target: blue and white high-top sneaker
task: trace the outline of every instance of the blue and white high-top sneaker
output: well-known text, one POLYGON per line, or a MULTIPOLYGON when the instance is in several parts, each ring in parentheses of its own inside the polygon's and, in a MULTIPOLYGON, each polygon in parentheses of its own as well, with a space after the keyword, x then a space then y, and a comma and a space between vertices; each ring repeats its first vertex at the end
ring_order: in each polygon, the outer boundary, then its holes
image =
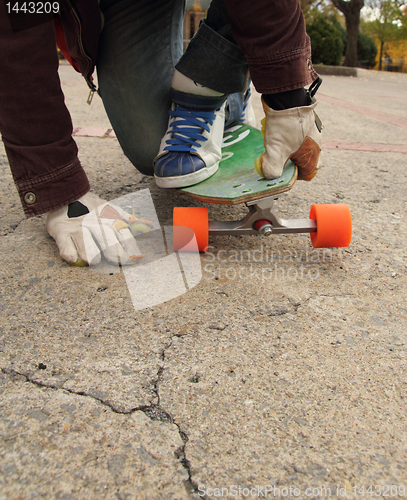
POLYGON ((224 103, 226 96, 200 96, 182 92, 171 89, 171 97, 172 103, 167 131, 161 142, 159 153, 154 161, 155 182, 161 188, 175 188, 184 187, 196 184, 210 177, 217 171, 222 154, 221 149, 223 138, 225 116, 224 103))

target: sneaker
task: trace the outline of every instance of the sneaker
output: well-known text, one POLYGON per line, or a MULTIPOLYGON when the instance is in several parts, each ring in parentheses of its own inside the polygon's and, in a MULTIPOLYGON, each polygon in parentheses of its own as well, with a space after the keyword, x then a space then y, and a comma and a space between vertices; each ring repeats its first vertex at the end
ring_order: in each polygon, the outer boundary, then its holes
POLYGON ((225 105, 225 129, 239 122, 254 127, 257 125, 251 100, 251 90, 249 85, 245 93, 235 93, 228 96, 225 105))
POLYGON ((224 96, 218 97, 196 96, 171 89, 171 97, 173 104, 169 112, 170 116, 167 131, 161 142, 159 153, 154 161, 154 167, 155 181, 158 186, 164 188, 175 188, 184 187, 196 184, 210 177, 217 171, 222 154, 221 149, 223 137, 225 113, 224 96))

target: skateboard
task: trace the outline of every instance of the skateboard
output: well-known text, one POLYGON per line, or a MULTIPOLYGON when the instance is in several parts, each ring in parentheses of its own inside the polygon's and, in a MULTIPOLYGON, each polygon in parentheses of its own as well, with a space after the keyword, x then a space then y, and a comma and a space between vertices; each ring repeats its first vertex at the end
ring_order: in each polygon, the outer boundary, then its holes
POLYGON ((186 234, 193 235, 190 231, 186 233, 180 229, 187 227, 194 232, 199 252, 206 252, 209 235, 260 235, 267 236, 286 233, 310 233, 312 245, 316 248, 348 247, 350 243, 352 232, 352 222, 349 207, 345 204, 316 204, 311 207, 309 219, 299 219, 287 220, 280 217, 275 211, 274 201, 283 194, 291 190, 297 179, 297 168, 292 162, 288 161, 280 178, 269 180, 260 177, 254 167, 254 160, 264 152, 263 136, 259 130, 243 124, 238 124, 225 130, 223 139, 222 156, 218 170, 214 175, 198 184, 178 190, 195 200, 208 203, 233 205, 245 203, 248 208, 248 213, 242 220, 232 221, 208 221, 208 207, 175 207, 173 214, 174 238, 174 250, 190 250, 197 247, 186 234))

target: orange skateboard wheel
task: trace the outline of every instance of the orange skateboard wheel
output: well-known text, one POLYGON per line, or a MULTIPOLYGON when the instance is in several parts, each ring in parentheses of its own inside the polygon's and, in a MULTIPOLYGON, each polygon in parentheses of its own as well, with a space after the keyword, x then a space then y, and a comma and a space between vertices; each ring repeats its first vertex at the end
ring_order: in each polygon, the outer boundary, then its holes
POLYGON ((195 234, 197 246, 200 253, 207 251, 209 241, 209 232, 208 211, 208 207, 175 207, 173 211, 173 243, 174 251, 196 251, 196 246, 193 237, 193 233, 195 234))
POLYGON ((352 222, 350 210, 347 204, 314 204, 310 210, 310 219, 316 220, 317 226, 317 231, 310 234, 312 244, 314 248, 325 248, 348 247, 351 241, 352 233, 352 222))

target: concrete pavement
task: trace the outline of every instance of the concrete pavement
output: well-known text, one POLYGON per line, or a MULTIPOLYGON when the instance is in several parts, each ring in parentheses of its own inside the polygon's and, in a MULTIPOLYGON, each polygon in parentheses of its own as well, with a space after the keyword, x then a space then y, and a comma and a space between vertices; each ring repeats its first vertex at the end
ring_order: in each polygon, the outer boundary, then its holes
MULTIPOLYGON (((0 154, 1 279, 0 376, 0 499, 98 499, 285 498, 363 498, 374 494, 394 498, 405 498, 407 485, 406 376, 407 335, 406 296, 407 239, 405 221, 407 181, 407 75, 361 71, 357 78, 326 76, 319 92, 318 112, 324 124, 324 166, 311 183, 298 183, 278 204, 284 217, 307 217, 311 203, 349 203, 355 228, 349 249, 313 250, 307 235, 211 238, 209 253, 201 256, 203 279, 185 295, 142 311, 135 311, 123 273, 103 274, 88 268, 73 268, 61 261, 52 239, 47 235, 43 216, 25 220, 3 150, 0 154)), ((95 192, 109 200, 149 187, 162 226, 171 224, 172 206, 196 204, 171 191, 159 190, 152 180, 139 174, 123 155, 97 96, 89 108, 85 82, 68 66, 61 65, 60 72, 67 103, 72 114, 80 156, 95 192)), ((209 206, 210 219, 235 219, 245 213, 245 206, 225 207, 209 206)), ((260 104, 256 95, 256 117, 261 118, 260 104)))

